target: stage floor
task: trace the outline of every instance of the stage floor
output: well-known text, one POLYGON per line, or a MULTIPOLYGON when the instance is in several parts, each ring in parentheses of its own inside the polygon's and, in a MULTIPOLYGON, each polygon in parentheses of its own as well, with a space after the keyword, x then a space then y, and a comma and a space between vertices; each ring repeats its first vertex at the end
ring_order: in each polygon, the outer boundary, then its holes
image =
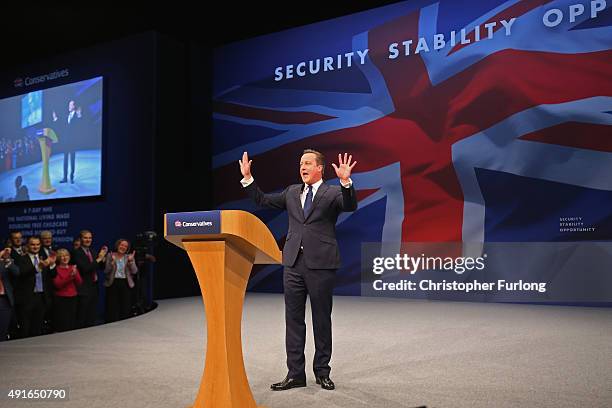
POLYGON ((0 173, 0 190, 1 194, 0 201, 12 200, 16 194, 15 185, 16 176, 22 176, 22 184, 28 187, 30 200, 44 200, 60 198, 95 196, 101 194, 101 176, 102 163, 100 150, 78 150, 75 156, 75 183, 58 183, 63 177, 63 167, 64 153, 59 153, 51 156, 49 162, 49 173, 52 187, 56 189, 55 193, 43 194, 38 190, 42 174, 42 163, 39 162, 0 173))
MULTIPOLYGON (((552 407, 612 407, 612 309, 553 306, 417 301, 395 299, 336 297, 334 307, 334 350, 331 376, 338 386, 335 391, 324 391, 315 385, 312 373, 308 372, 308 387, 279 392, 269 391, 270 383, 279 381, 285 376, 283 299, 281 295, 248 294, 243 321, 243 345, 247 372, 256 402, 269 408, 330 407, 354 408, 403 407, 552 407)), ((4 394, 11 387, 22 389, 69 387, 68 402, 8 401, 5 396, 0 397, 1 407, 102 407, 185 408, 194 401, 203 369, 205 342, 205 315, 200 297, 160 301, 157 309, 147 314, 117 323, 66 333, 0 343, 0 388, 4 394)), ((313 347, 311 327, 308 322, 307 370, 311 370, 313 347)))

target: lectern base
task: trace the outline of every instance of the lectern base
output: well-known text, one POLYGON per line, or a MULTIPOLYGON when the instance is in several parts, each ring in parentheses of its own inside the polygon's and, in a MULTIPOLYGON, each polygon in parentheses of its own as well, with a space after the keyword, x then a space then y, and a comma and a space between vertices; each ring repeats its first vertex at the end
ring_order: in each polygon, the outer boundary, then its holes
POLYGON ((50 188, 39 187, 38 191, 44 194, 50 194, 56 192, 56 189, 52 187, 50 188))
MULTIPOLYGON (((257 408, 268 408, 267 406, 259 405, 257 405, 257 408)), ((194 405, 190 405, 192 406, 188 406, 185 408, 196 408, 196 406, 194 405)))

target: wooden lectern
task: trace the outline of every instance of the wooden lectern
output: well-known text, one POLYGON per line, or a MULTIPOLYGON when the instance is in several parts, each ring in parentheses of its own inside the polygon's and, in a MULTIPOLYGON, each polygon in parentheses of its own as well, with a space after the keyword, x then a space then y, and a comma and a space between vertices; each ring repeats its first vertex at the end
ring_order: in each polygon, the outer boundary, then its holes
POLYGON ((51 153, 51 143, 57 143, 58 139, 54 130, 50 128, 44 128, 37 134, 41 150, 42 164, 42 170, 41 181, 39 187, 39 191, 44 194, 51 194, 57 190, 51 184, 49 173, 49 160, 51 153))
POLYGON ((198 394, 193 408, 257 408, 248 383, 244 366, 241 339, 241 319, 246 287, 253 264, 272 264, 281 263, 281 253, 274 237, 262 221, 248 212, 235 210, 224 210, 181 213, 169 213, 165 215, 165 239, 186 250, 195 270, 204 301, 207 324, 207 342, 205 367, 198 394))

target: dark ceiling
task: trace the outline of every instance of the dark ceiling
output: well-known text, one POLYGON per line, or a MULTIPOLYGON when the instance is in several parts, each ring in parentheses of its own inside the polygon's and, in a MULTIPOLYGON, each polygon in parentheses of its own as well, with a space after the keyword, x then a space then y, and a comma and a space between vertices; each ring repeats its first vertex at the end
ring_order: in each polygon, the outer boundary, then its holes
POLYGON ((186 43, 193 42, 210 49, 235 41, 337 17, 397 2, 380 0, 351 1, 347 0, 330 0, 326 2, 264 1, 239 3, 230 1, 214 3, 201 2, 196 8, 193 2, 188 3, 179 1, 161 2, 163 7, 146 4, 131 4, 115 5, 108 3, 82 1, 72 4, 61 4, 49 1, 39 5, 28 2, 3 2, 1 9, 0 39, 3 67, 9 67, 37 61, 56 54, 116 39, 140 32, 154 30, 186 43))

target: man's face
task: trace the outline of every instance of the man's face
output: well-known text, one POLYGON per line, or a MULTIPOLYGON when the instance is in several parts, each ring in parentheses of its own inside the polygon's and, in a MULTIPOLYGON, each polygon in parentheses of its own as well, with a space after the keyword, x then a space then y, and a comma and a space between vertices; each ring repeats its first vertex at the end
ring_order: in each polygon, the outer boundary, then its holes
POLYGON ((92 234, 90 233, 86 233, 81 236, 81 246, 85 247, 87 248, 91 246, 92 240, 92 234))
POLYGON ((317 182, 322 178, 322 174, 323 166, 317 164, 316 159, 316 155, 313 153, 306 153, 301 157, 300 164, 300 175, 304 183, 311 185, 317 182))
POLYGON ((75 110, 75 102, 71 100, 70 102, 69 100, 68 108, 69 112, 71 112, 75 110))
POLYGON ((36 238, 32 238, 28 240, 28 246, 27 244, 28 252, 32 254, 37 254, 40 250, 41 245, 40 240, 41 239, 36 238))
POLYGON ((16 234, 11 234, 10 239, 11 239, 11 243, 13 247, 20 247, 22 244, 22 234, 20 233, 14 233, 16 234))
POLYGON ((41 236, 41 242, 43 246, 47 247, 51 247, 52 245, 52 236, 50 235, 43 235, 45 236, 41 236))

